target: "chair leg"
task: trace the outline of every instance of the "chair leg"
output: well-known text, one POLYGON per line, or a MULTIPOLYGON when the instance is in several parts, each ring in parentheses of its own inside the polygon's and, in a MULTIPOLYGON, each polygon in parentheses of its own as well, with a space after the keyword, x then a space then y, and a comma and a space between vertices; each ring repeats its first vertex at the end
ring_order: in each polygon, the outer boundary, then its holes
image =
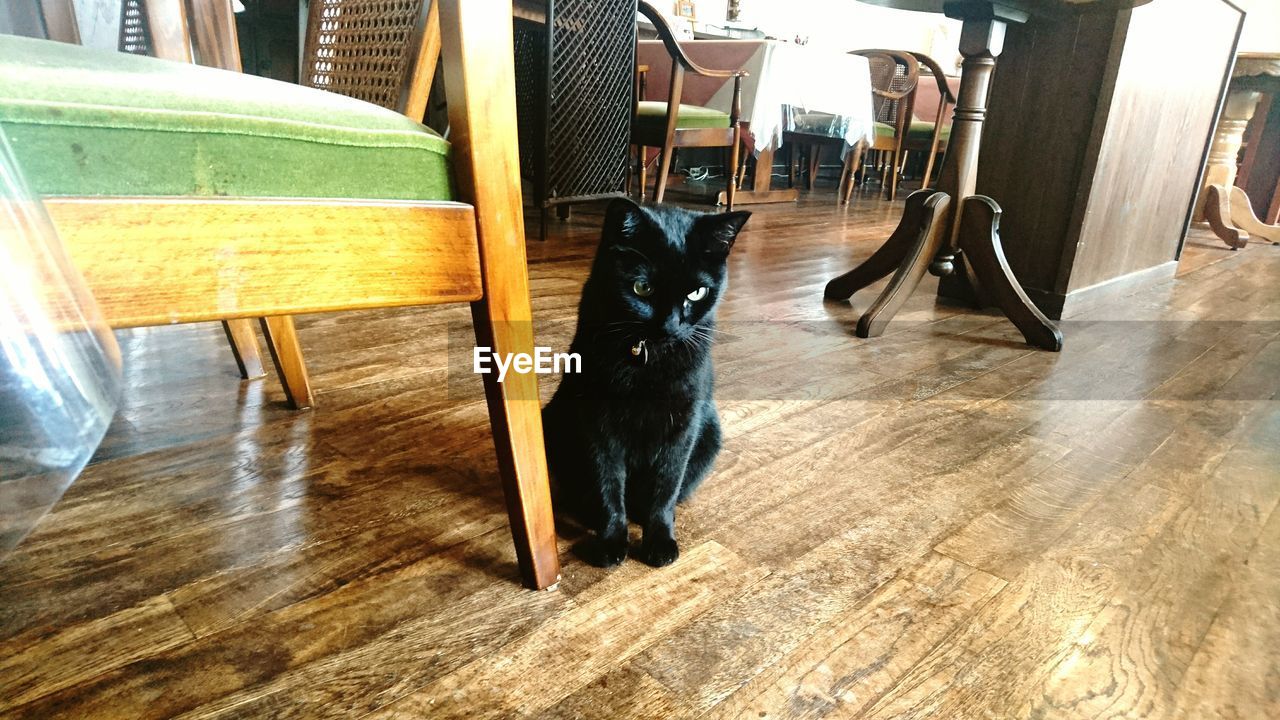
POLYGON ((736 126, 734 131, 733 142, 730 152, 730 159, 728 167, 729 171, 727 175, 726 202, 727 210, 732 211, 734 207, 734 203, 737 186, 736 177, 735 179, 737 165, 741 142, 741 131, 740 126, 736 126))
POLYGON ((674 154, 674 148, 669 146, 664 146, 661 152, 654 194, 654 202, 661 203, 664 197, 668 175, 674 154))
POLYGON ((890 201, 896 200, 896 189, 898 178, 897 170, 899 153, 896 151, 886 151, 885 156, 885 180, 883 181, 887 190, 887 196, 890 201))
MULTIPOLYGON (((515 118, 514 68, 511 61, 512 25, 509 14, 498 13, 501 3, 470 0, 440 0, 442 65, 453 135, 451 139, 459 199, 474 206, 485 297, 471 305, 477 344, 504 355, 533 352, 533 330, 523 224, 515 118)), ((519 568, 525 584, 538 590, 557 584, 560 574, 544 444, 537 376, 532 372, 511 372, 499 383, 493 373, 483 375, 489 414, 519 568)))
POLYGON ((936 157, 936 151, 929 151, 927 159, 922 182, 921 189, 928 189, 932 178, 932 174, 936 157))
POLYGON ((847 155, 841 164, 841 172, 838 183, 836 193, 836 199, 838 205, 843 201, 845 190, 845 185, 849 172, 850 165, 847 155))
POLYGON ((808 167, 808 189, 810 192, 814 191, 816 184, 816 180, 820 164, 822 145, 818 143, 815 143, 811 146, 808 167))
POLYGON ((638 149, 638 158, 639 168, 638 172, 639 192, 639 199, 641 203, 645 201, 647 190, 647 147, 642 145, 638 149))
POLYGON ((241 377, 245 379, 253 379, 263 377, 265 372, 261 357, 260 347, 253 326, 252 320, 247 319, 223 320, 222 325, 230 346, 241 377))
POLYGON ((266 338, 275 367, 280 378, 289 404, 293 409, 305 409, 313 406, 313 397, 306 366, 298 340, 292 316, 275 316, 261 318, 261 328, 266 338))
POLYGON ((858 176, 864 156, 867 151, 865 145, 860 143, 852 150, 846 158, 848 170, 848 178, 844 193, 844 201, 846 204, 850 202, 852 193, 857 181, 858 176))

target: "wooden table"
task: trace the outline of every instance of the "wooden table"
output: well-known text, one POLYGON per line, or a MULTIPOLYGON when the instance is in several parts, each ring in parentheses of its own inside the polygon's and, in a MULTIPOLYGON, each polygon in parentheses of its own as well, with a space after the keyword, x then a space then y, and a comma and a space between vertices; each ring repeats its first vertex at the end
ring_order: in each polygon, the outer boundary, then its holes
POLYGON ((1228 96, 1222 110, 1211 148, 1196 213, 1198 219, 1205 220, 1216 235, 1234 250, 1247 245, 1250 233, 1274 243, 1280 243, 1280 225, 1268 225, 1257 217, 1244 190, 1236 186, 1237 160, 1245 130, 1254 114, 1262 94, 1280 92, 1280 53, 1239 53, 1237 57, 1228 96))
MULTIPOLYGON (((1013 274, 1004 255, 999 234, 1000 207, 992 198, 975 194, 981 136, 990 82, 996 59, 1002 49, 1007 23, 1025 23, 1032 14, 1062 14, 1081 4, 1080 0, 964 0, 861 0, 873 4, 913 11, 942 12, 963 22, 959 50, 964 58, 947 159, 936 190, 918 190, 907 199, 903 217, 893 234, 866 262, 829 282, 824 293, 827 299, 842 300, 893 272, 892 281, 860 319, 856 333, 863 338, 879 336, 927 272, 942 277, 962 274, 983 304, 995 305, 1018 327, 1028 344, 1052 351, 1061 350, 1063 339, 1058 327, 1032 303, 1013 274)), ((1112 5, 1135 6, 1150 0, 1094 0, 1112 5)))
MULTIPOLYGON (((680 44, 695 62, 710 68, 742 68, 748 72, 742 83, 742 121, 758 158, 752 188, 735 193, 735 205, 795 201, 799 192, 792 188, 775 190, 771 186, 771 167, 785 127, 784 109, 793 107, 840 116, 845 120, 844 138, 850 145, 874 139, 874 112, 871 99, 870 67, 866 58, 832 50, 802 46, 771 40, 698 40, 680 44)), ((647 100, 666 100, 662 88, 666 88, 671 61, 660 41, 640 41, 637 47, 636 62, 650 66, 647 100)), ((731 84, 720 78, 686 78, 682 102, 728 111, 732 101, 731 84)), ((726 199, 722 191, 718 202, 725 205, 726 199)))

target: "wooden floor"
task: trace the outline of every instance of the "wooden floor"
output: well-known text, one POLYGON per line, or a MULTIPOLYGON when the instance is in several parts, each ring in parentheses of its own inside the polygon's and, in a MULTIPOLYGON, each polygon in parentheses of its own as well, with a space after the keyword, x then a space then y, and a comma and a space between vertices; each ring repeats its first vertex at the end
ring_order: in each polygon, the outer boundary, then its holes
MULTIPOLYGON (((657 571, 630 560, 611 572, 588 567, 568 551, 579 535, 565 530, 563 581, 554 593, 520 589, 478 381, 469 371, 468 311, 459 307, 309 317, 299 323, 318 395, 314 412, 288 412, 275 379, 241 383, 217 325, 122 332, 128 380, 124 407, 95 461, 30 537, 0 565, 0 717, 572 718, 1280 718, 1280 247, 1254 245, 1234 254, 1205 235, 1192 238, 1177 279, 1098 307, 1066 325, 1062 354, 1029 350, 1000 317, 935 303, 930 282, 879 340, 854 339, 853 324, 875 294, 859 293, 851 306, 821 302, 824 281, 868 255, 891 228, 899 206, 868 199, 837 209, 828 191, 794 205, 759 208, 735 249, 716 362, 727 445, 713 476, 677 518, 683 553, 677 564, 657 571)), ((585 211, 529 250, 540 342, 565 348, 600 217, 585 211)))

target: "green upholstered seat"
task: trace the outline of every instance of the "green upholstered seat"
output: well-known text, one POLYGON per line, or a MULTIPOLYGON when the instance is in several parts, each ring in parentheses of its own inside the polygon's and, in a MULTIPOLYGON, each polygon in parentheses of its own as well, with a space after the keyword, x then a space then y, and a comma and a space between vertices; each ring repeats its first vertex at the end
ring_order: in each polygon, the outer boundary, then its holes
POLYGON ((893 126, 887 123, 881 122, 874 122, 874 131, 877 138, 893 138, 895 130, 893 126))
POLYGON ((328 198, 445 200, 453 197, 447 142, 425 127, 393 111, 336 94, 232 72, 47 41, 0 35, 0 127, 9 139, 27 179, 37 192, 47 195, 305 197, 328 198))
MULTIPOLYGON (((677 129, 712 128, 730 128, 730 114, 705 107, 681 104, 678 109, 677 129)), ((640 101, 638 105, 634 131, 646 134, 665 132, 668 103, 659 101, 640 101)))
MULTIPOLYGON (((913 120, 909 127, 907 136, 909 141, 921 143, 928 143, 932 141, 932 136, 934 128, 934 123, 928 121, 918 120, 913 120)), ((949 138, 951 125, 943 125, 941 132, 941 143, 946 143, 949 138)))

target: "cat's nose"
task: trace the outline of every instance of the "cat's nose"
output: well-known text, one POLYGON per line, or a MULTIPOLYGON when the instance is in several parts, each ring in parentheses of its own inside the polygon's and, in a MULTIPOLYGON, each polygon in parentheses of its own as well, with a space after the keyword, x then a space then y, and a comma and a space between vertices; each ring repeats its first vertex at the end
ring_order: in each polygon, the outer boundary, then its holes
POLYGON ((668 335, 673 335, 679 332, 683 324, 683 320, 679 309, 675 309, 666 316, 663 325, 663 332, 668 335))

